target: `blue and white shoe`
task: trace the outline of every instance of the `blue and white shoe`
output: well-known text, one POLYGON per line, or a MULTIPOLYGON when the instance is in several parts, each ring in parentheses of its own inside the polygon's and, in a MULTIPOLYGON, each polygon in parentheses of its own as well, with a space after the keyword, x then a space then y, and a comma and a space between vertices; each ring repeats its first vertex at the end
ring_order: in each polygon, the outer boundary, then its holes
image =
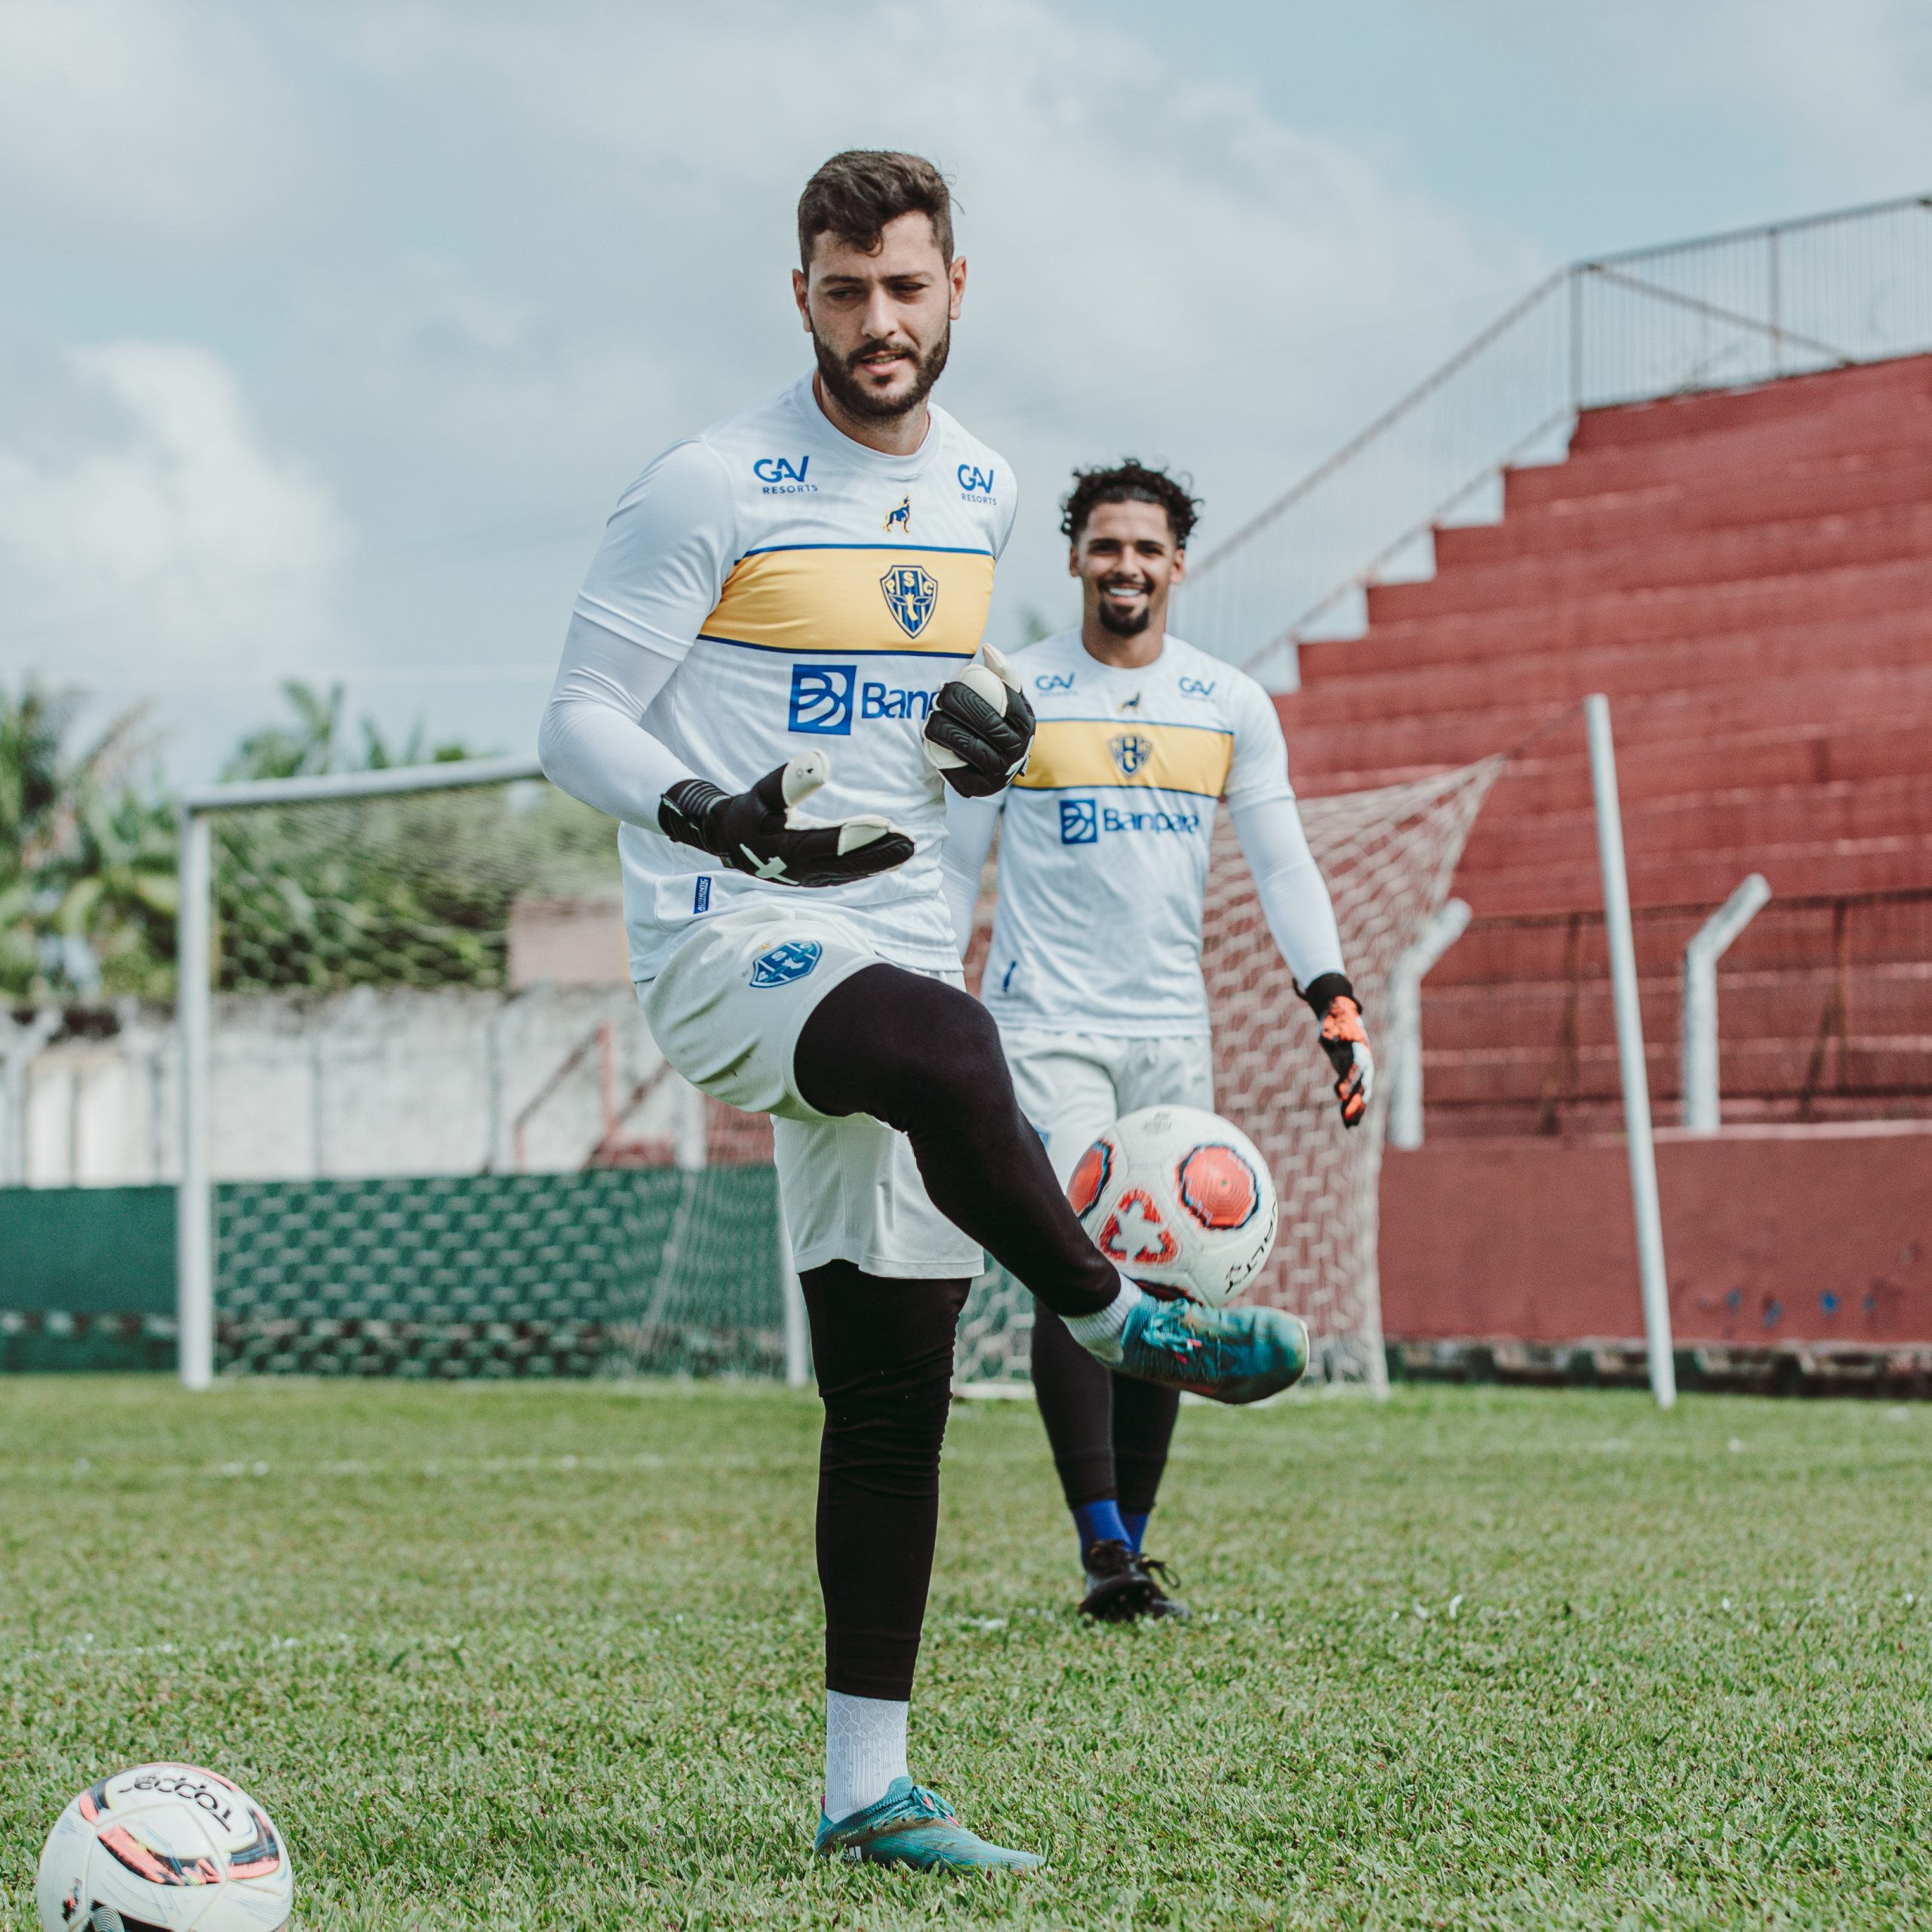
POLYGON ((1122 1357, 1117 1367, 1125 1374, 1238 1406, 1257 1401, 1293 1386, 1304 1374, 1309 1361, 1308 1330, 1299 1318, 1274 1309, 1248 1306, 1215 1309, 1194 1302, 1146 1297, 1130 1313, 1119 1340, 1122 1357))
POLYGON ((1033 1868, 1044 1863, 1039 1856, 992 1844, 959 1824, 950 1805, 937 1794, 903 1777, 894 1780, 883 1798, 835 1823, 822 1814, 814 1844, 817 1855, 848 1862, 954 1871, 1011 1870, 1033 1868))

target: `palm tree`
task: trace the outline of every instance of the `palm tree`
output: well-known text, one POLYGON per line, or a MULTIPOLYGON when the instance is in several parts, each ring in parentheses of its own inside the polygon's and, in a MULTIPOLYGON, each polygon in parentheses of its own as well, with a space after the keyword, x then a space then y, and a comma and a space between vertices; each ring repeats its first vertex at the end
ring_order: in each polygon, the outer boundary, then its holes
POLYGON ((124 993, 165 998, 171 988, 174 897, 174 815, 169 806, 137 792, 129 774, 147 749, 138 736, 139 709, 122 713, 88 749, 71 756, 65 749, 84 700, 77 691, 49 692, 30 679, 16 697, 0 689, 0 995, 29 998, 124 993))

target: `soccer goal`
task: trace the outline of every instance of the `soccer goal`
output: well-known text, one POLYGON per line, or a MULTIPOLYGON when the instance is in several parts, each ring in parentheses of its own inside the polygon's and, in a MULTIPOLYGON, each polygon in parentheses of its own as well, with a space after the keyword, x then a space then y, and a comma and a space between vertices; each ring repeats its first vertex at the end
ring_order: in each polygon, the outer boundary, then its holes
MULTIPOLYGON (((1309 1324, 1312 1380, 1386 1387, 1377 1262, 1378 1189, 1392 1084, 1401 1078, 1403 1042, 1380 1023, 1403 999, 1408 965, 1425 951, 1472 824, 1507 758, 1500 755, 1408 783, 1302 801, 1303 822, 1334 899, 1346 961, 1381 1057, 1377 1096, 1361 1127, 1346 1131, 1337 1118, 1329 1063, 1317 1049, 1313 1026, 1266 925, 1232 832, 1224 820, 1216 831, 1206 901, 1203 957, 1214 1032, 1217 1109, 1243 1130, 1269 1161, 1280 1194, 1281 1230, 1275 1251, 1244 1299, 1294 1310, 1309 1324)), ((1032 1297, 998 1272, 977 1284, 961 1321, 961 1381, 989 1388, 1024 1386, 1030 1353, 1032 1297)), ((990 901, 981 906, 980 951, 992 917, 990 901)))
POLYGON ((501 759, 210 787, 186 800, 181 831, 178 1001, 182 1136, 177 1241, 180 1374, 194 1388, 224 1371, 492 1377, 645 1371, 806 1376, 804 1320, 777 1214, 768 1134, 707 1103, 667 1066, 648 1035, 628 977, 614 827, 549 786, 529 760, 501 759))

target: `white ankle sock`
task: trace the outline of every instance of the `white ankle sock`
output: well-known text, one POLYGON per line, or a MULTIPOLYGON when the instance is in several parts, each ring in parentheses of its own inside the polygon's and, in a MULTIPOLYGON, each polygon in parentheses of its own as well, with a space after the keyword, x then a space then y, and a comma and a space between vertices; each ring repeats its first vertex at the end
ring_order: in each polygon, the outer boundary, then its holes
POLYGON ((1102 1310, 1087 1315, 1061 1318, 1072 1337, 1097 1358, 1111 1364, 1122 1359, 1119 1338, 1134 1307, 1145 1298, 1144 1292, 1123 1275, 1116 1299, 1102 1310))
POLYGON ((895 1779, 908 1775, 906 1761, 907 1703, 856 1696, 827 1690, 825 1814, 836 1823, 878 1801, 895 1779))

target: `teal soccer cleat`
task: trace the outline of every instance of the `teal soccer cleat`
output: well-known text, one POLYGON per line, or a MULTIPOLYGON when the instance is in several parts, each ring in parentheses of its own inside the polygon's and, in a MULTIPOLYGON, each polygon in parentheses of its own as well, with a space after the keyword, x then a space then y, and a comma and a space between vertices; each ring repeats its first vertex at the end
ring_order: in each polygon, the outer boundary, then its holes
POLYGON ((1120 1337, 1121 1373, 1236 1405, 1255 1402, 1291 1386, 1304 1373, 1309 1358, 1307 1331, 1300 1318, 1272 1309, 1247 1306, 1217 1309, 1188 1301, 1156 1300, 1149 1295, 1132 1310, 1120 1337))
POLYGON ((874 1804, 836 1823, 822 1815, 814 1844, 817 1854, 848 1862, 905 1866, 924 1870, 979 1871, 1026 1869, 1043 1863, 1039 1856, 992 1844, 959 1824, 950 1805, 938 1795, 903 1777, 894 1780, 884 1795, 874 1804))

